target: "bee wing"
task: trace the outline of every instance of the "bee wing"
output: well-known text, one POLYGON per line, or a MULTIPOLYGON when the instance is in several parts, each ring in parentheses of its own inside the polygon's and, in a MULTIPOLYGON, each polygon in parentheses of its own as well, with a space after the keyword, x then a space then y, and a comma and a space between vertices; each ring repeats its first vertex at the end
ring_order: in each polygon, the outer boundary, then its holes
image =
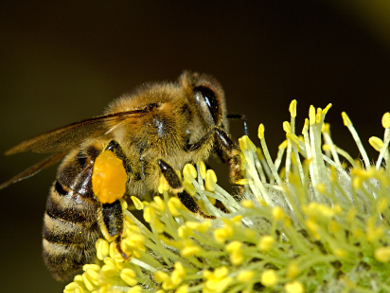
POLYGON ((40 171, 58 162, 63 159, 68 152, 64 151, 65 152, 56 153, 34 165, 28 168, 0 185, 0 190, 7 187, 12 184, 22 180, 30 177, 34 175, 40 171))
POLYGON ((81 143, 85 138, 92 137, 96 137, 104 134, 124 120, 134 120, 135 124, 138 118, 145 114, 148 110, 148 108, 136 110, 122 112, 100 116, 84 120, 49 132, 32 138, 22 142, 9 150, 4 154, 9 155, 30 150, 37 153, 47 153, 60 152, 71 149, 73 147, 81 143))

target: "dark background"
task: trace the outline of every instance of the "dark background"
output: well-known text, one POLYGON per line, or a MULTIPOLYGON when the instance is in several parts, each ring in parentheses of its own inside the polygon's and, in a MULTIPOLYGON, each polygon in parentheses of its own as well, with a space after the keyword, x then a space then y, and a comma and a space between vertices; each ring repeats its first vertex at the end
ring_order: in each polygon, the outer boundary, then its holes
MULTIPOLYGON (((181 1, 120 1, 108 3, 101 1, 55 1, 51 2, 29 1, 8 1, 0 6, 0 132, 0 153, 27 138, 45 131, 100 114, 109 101, 145 81, 158 80, 174 80, 185 69, 210 73, 224 85, 229 112, 247 114, 251 137, 257 143, 257 127, 259 123, 265 123, 266 137, 271 154, 275 157, 278 146, 285 138, 281 123, 289 118, 288 105, 292 99, 298 99, 298 131, 300 132, 310 104, 324 108, 330 101, 334 105, 327 117, 336 144, 350 152, 354 158, 359 154, 349 133, 342 124, 340 112, 346 110, 362 138, 371 158, 377 156, 366 141, 373 135, 382 137, 381 116, 389 110, 390 82, 389 35, 386 17, 390 9, 375 0, 370 7, 365 7, 364 1, 339 1, 344 4, 338 7, 331 1, 181 1)), ((41 226, 48 189, 55 177, 55 168, 51 168, 34 177, 0 191, 0 287, 2 292, 60 292, 64 285, 53 280, 44 266, 41 257, 41 226)), ((0 156, 0 181, 4 181, 42 158, 35 154, 21 154, 10 157, 0 156)), ((242 133, 241 126, 237 121, 232 129, 233 136, 239 137, 242 133)))

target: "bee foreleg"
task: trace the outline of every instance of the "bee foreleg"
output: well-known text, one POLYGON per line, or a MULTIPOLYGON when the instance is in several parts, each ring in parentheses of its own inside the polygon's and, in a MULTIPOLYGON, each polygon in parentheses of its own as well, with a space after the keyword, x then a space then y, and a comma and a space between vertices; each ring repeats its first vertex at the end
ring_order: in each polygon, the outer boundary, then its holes
POLYGON ((182 185, 179 177, 171 166, 167 163, 161 159, 159 159, 158 164, 163 175, 171 188, 175 193, 184 206, 189 210, 194 213, 199 213, 202 217, 210 219, 215 219, 215 217, 206 214, 202 212, 198 204, 194 198, 185 191, 182 185))
MULTIPOLYGON (((241 168, 241 164, 240 151, 236 142, 229 137, 226 132, 218 128, 215 128, 216 138, 217 142, 215 147, 217 152, 221 157, 222 160, 228 163, 229 169, 229 173, 230 181, 234 184, 243 178, 242 170, 241 168)), ((241 186, 240 188, 240 193, 243 191, 241 186)))

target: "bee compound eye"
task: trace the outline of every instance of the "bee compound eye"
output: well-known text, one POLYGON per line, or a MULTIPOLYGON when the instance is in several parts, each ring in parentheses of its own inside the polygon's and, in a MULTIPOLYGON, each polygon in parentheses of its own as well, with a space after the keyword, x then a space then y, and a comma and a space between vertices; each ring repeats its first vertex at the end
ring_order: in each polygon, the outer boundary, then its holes
POLYGON ((219 104, 216 96, 213 90, 205 86, 198 86, 193 89, 196 101, 197 101, 202 109, 202 111, 205 105, 208 109, 209 115, 210 113, 214 124, 217 124, 219 113, 219 104))

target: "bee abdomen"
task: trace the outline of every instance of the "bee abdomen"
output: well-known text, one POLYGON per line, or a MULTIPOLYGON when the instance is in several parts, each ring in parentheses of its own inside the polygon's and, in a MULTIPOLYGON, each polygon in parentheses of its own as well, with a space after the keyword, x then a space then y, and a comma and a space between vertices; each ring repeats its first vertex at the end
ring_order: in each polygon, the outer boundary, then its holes
POLYGON ((79 194, 74 192, 62 184, 57 180, 54 184, 49 195, 46 206, 47 211, 55 218, 57 218, 74 223, 79 223, 84 226, 88 227, 94 222, 96 221, 96 213, 97 203, 95 199, 86 198, 79 194))
POLYGON ((43 241, 44 259, 46 264, 52 272, 53 276, 59 280, 63 280, 73 276, 78 271, 82 268, 83 264, 93 262, 95 253, 95 242, 101 235, 96 216, 97 202, 93 198, 85 197, 82 194, 74 192, 57 180, 53 185, 47 201, 46 212, 44 217, 43 234, 43 241))
POLYGON ((48 210, 44 217, 43 234, 43 238, 50 242, 65 245, 83 245, 85 242, 90 241, 90 234, 95 232, 95 230, 98 231, 98 227, 96 223, 92 226, 88 228, 83 227, 80 223, 74 223, 67 221, 65 221, 59 218, 55 218, 48 210))
POLYGON ((53 276, 58 280, 63 280, 68 279, 72 277, 81 269, 84 264, 93 262, 95 253, 94 242, 87 242, 83 245, 66 245, 57 243, 53 243, 43 238, 43 254, 44 260, 47 266, 50 270, 53 276))

